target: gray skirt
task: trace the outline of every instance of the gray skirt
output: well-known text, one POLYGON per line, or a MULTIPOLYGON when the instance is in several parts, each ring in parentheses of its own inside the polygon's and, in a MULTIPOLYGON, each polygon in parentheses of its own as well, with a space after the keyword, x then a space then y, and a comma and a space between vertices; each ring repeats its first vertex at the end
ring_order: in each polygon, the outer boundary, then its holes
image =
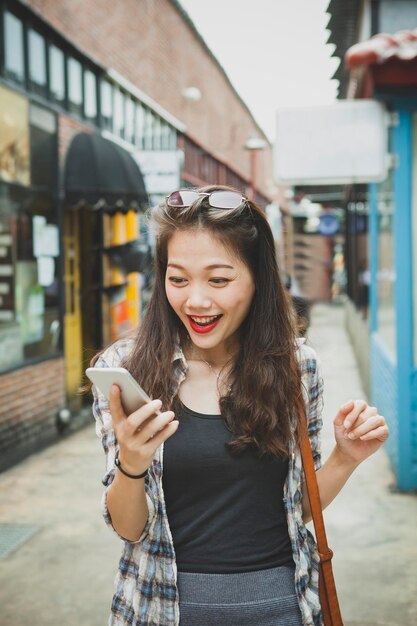
POLYGON ((185 573, 179 571, 177 580, 179 596, 180 626, 302 626, 302 620, 294 585, 294 566, 282 566, 274 568, 250 572, 226 574, 185 573))

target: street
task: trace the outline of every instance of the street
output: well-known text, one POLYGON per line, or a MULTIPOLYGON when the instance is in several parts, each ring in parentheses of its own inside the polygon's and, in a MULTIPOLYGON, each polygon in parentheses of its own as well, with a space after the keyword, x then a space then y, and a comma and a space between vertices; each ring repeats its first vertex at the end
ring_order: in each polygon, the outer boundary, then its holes
MULTIPOLYGON (((33 533, 0 561, 0 626, 103 626, 107 624, 121 542, 105 525, 100 513, 101 477, 104 472, 104 455, 92 426, 31 457, 0 476, 0 548, 26 528, 33 533)), ((360 467, 325 513, 329 544, 334 551, 334 569, 345 626, 415 626, 417 619, 416 582, 417 578, 417 495, 396 493, 393 489, 394 479, 386 455, 383 449, 360 467)), ((332 419, 339 405, 349 400, 364 397, 353 353, 343 325, 344 308, 318 304, 313 310, 309 341, 321 358, 325 384, 323 455, 325 460, 333 444, 332 419)))

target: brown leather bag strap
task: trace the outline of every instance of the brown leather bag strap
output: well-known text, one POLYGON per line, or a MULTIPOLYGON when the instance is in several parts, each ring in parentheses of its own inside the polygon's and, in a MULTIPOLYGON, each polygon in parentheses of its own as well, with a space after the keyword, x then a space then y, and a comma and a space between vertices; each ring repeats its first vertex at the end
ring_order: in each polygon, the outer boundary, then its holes
POLYGON ((307 429, 307 418, 303 402, 302 410, 304 429, 302 436, 301 453, 305 476, 306 485, 315 532, 319 556, 320 556, 320 577, 319 584, 320 598, 325 626, 343 626, 343 624, 333 573, 331 561, 333 554, 332 550, 328 546, 319 491, 310 441, 307 429))
POLYGON ((322 562, 326 562, 332 559, 333 554, 328 546, 319 492, 317 480, 314 465, 314 461, 309 438, 307 433, 304 434, 301 448, 301 452, 306 482, 306 484, 315 531, 319 555, 322 562))

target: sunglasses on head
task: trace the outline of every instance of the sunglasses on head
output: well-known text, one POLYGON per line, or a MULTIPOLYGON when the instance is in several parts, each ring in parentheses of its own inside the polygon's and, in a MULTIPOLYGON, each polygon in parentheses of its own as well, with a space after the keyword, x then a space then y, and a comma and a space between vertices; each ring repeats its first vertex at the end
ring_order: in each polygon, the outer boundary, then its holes
POLYGON ((193 190, 189 190, 185 189, 172 192, 166 199, 169 207, 185 208, 191 206, 199 197, 204 196, 208 198, 209 205, 214 208, 223 209, 235 209, 249 200, 238 192, 223 190, 222 191, 204 192, 200 192, 193 190))

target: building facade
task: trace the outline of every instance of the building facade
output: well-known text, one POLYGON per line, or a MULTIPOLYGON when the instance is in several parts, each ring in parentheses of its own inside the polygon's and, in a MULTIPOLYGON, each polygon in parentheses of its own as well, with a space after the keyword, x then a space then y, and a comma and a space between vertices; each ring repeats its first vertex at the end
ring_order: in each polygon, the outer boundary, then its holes
POLYGON ((347 233, 348 282, 349 302, 347 312, 347 322, 371 401, 385 415, 391 431, 387 447, 399 490, 409 491, 417 489, 417 361, 416 340, 417 319, 416 276, 416 236, 417 89, 417 5, 410 0, 372 2, 351 0, 346 4, 333 0, 328 7, 333 13, 329 26, 334 28, 331 41, 338 43, 339 52, 344 58, 338 71, 341 82, 341 96, 351 98, 373 98, 384 104, 387 112, 389 167, 387 176, 383 183, 349 188, 346 193, 348 199, 346 223, 347 233))
MULTIPOLYGON (((82 398, 77 392, 92 354, 138 323, 151 282, 150 261, 153 246, 142 215, 148 205, 175 188, 216 183, 233 185, 248 194, 251 189, 250 157, 243 145, 251 135, 267 139, 179 3, 167 0, 124 0, 115 4, 105 0, 89 0, 80 6, 68 0, 20 2, 16 0, 0 0, 0 392, 3 401, 0 410, 1 470, 90 418, 82 412, 82 398)), ((264 207, 269 201, 272 173, 270 144, 259 154, 256 198, 264 207)))
POLYGON ((391 36, 377 35, 367 43, 360 43, 348 50, 346 60, 352 75, 352 95, 356 97, 373 97, 384 103, 392 121, 389 131, 389 153, 393 155, 391 167, 385 182, 369 187, 369 222, 370 352, 371 397, 388 419, 392 432, 387 447, 401 490, 417 489, 417 351, 416 347, 417 309, 416 257, 417 231, 416 213, 417 209, 416 167, 417 159, 417 28, 413 31, 402 31, 391 36))

